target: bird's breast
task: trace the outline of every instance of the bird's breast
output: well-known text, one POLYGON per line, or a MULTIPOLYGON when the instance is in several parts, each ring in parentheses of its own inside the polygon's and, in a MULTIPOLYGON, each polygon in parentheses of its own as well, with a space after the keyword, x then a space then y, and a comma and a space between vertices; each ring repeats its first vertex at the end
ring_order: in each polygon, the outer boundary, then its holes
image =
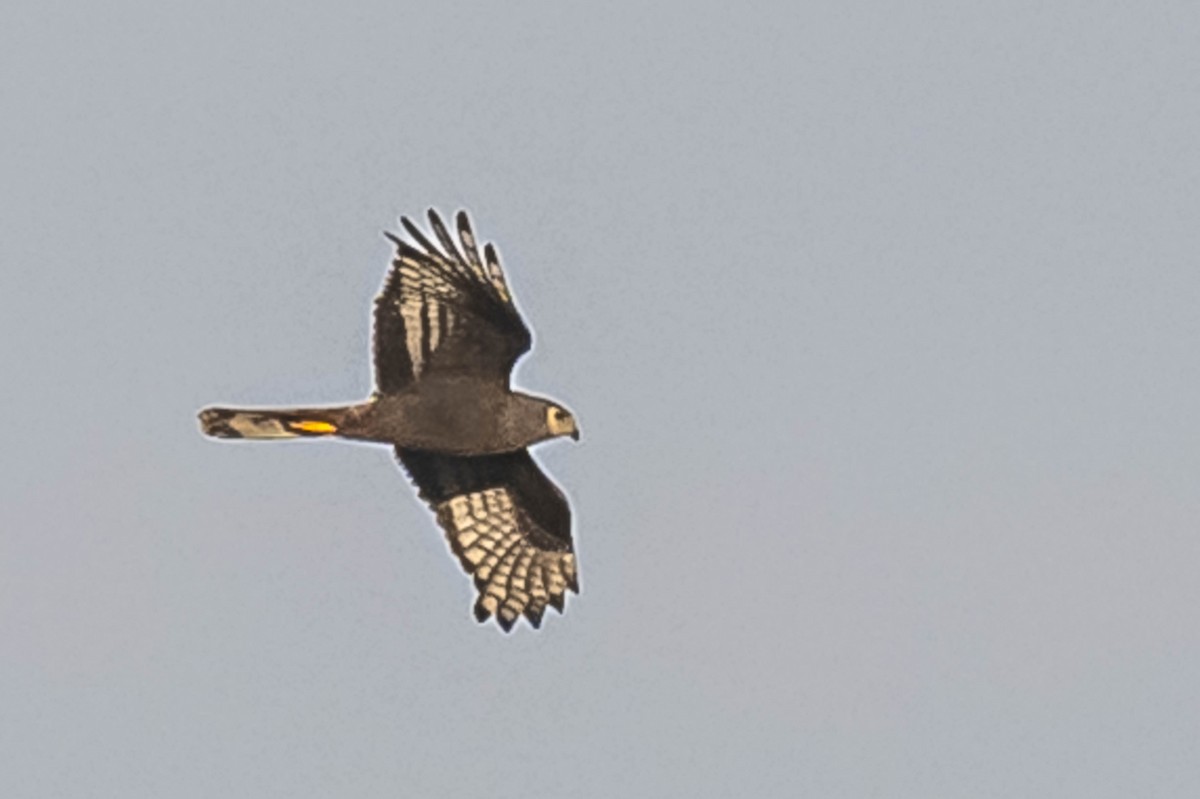
POLYGON ((467 454, 484 454, 508 451, 519 448, 507 440, 504 402, 491 392, 469 391, 451 392, 441 391, 416 392, 378 399, 362 421, 362 438, 390 443, 407 448, 467 454))

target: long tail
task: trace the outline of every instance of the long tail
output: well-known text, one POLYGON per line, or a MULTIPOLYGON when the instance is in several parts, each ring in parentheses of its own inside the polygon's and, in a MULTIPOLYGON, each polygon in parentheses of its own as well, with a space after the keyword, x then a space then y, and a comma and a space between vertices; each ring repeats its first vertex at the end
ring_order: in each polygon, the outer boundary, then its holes
POLYGON ((202 432, 206 435, 218 438, 279 439, 302 437, 316 437, 337 435, 350 408, 345 407, 312 409, 238 409, 211 407, 200 411, 199 416, 202 432))

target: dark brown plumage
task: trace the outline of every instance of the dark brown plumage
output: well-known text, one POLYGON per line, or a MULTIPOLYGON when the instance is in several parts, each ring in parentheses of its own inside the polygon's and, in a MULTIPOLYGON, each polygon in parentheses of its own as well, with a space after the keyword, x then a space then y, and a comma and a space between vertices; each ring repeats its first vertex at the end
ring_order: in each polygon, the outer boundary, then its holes
POLYGON ((513 391, 508 381, 515 362, 531 348, 532 336, 516 308, 493 246, 487 243, 481 257, 465 211, 456 216, 460 248, 432 208, 428 218, 440 248, 406 217, 400 221, 417 246, 388 232, 398 251, 381 294, 375 299, 373 348, 376 392, 365 402, 349 406, 309 409, 243 409, 209 408, 199 412, 203 431, 212 437, 262 439, 332 436, 391 445, 422 499, 433 509, 455 555, 474 579, 479 592, 474 613, 481 622, 492 616, 508 632, 522 614, 537 628, 547 605, 563 610, 566 590, 578 591, 568 501, 527 452, 530 445, 558 436, 579 437, 573 415, 551 400, 513 391))

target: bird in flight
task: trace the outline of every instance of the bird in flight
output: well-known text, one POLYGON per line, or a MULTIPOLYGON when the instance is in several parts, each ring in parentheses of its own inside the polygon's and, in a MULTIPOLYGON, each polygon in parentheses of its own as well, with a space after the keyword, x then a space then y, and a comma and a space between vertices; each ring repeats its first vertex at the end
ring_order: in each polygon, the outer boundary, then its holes
POLYGON ((473 612, 480 623, 492 616, 507 633, 522 615, 537 629, 548 605, 562 613, 567 590, 579 593, 568 500, 530 455, 529 446, 558 436, 580 437, 574 415, 555 401, 512 390, 509 377, 517 360, 531 348, 532 336, 515 305, 492 243, 480 252, 466 212, 457 213, 457 244, 433 208, 427 216, 440 249, 407 217, 400 220, 411 242, 387 232, 397 251, 382 291, 375 300, 373 354, 376 390, 365 402, 344 406, 301 409, 242 409, 209 406, 198 413, 203 433, 214 438, 267 440, 334 437, 389 445, 442 528, 452 550, 479 590, 473 612))

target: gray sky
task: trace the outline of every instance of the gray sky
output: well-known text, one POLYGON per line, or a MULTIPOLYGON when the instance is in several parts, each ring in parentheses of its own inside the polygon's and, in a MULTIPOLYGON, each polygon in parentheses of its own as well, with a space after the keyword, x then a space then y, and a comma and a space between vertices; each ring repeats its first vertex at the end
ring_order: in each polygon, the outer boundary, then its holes
POLYGON ((335 12, 288 3, 17 4, 0 28, 1 310, 5 457, 0 462, 0 789, 3 797, 477 796, 1176 797, 1200 794, 1200 423, 1200 102, 1195 3, 1092 3, 820 3, 732 13, 724 5, 373 4, 335 12), (537 454, 573 499, 584 594, 542 627, 505 636, 471 619, 472 588, 385 449, 327 443, 219 444, 201 438, 193 414, 206 403, 295 404, 361 399, 369 390, 369 308, 391 255, 381 230, 430 206, 471 209, 480 238, 496 241, 537 342, 516 380, 575 409, 584 442, 547 444, 537 454))

